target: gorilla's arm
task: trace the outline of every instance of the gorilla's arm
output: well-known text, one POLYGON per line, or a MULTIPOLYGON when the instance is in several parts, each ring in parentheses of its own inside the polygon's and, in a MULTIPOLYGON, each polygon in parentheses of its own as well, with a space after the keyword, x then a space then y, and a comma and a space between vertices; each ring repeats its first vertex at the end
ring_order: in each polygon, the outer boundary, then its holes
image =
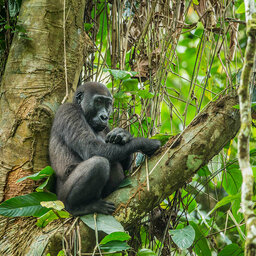
POLYGON ((52 130, 56 135, 60 136, 61 140, 70 147, 73 151, 77 152, 82 159, 86 160, 94 156, 101 156, 107 158, 110 162, 118 161, 122 161, 126 159, 131 154, 138 151, 141 151, 146 154, 149 155, 153 154, 160 146, 160 142, 157 140, 152 140, 144 138, 132 138, 127 144, 121 145, 110 143, 106 143, 98 139, 86 121, 79 106, 71 103, 62 105, 56 115, 52 130))

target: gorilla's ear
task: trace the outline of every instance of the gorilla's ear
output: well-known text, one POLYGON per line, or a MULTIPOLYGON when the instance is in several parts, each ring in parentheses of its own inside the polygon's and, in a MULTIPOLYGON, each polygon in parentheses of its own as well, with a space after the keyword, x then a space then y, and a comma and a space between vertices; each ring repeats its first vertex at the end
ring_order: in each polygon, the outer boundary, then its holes
POLYGON ((75 97, 76 97, 76 100, 78 104, 80 104, 83 98, 83 92, 78 92, 75 97))

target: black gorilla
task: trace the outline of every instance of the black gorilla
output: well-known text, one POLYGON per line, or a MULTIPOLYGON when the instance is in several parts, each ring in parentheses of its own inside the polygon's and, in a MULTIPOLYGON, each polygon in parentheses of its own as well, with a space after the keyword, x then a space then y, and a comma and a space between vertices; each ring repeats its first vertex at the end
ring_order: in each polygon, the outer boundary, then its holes
POLYGON ((140 151, 150 156, 161 146, 159 140, 152 140, 144 138, 133 138, 130 133, 120 128, 116 128, 109 132, 108 123, 109 118, 112 108, 112 97, 106 86, 100 83, 93 82, 89 82, 78 87, 73 99, 73 103, 65 103, 58 109, 52 126, 49 149, 50 158, 51 164, 56 173, 57 181, 57 185, 56 189, 58 198, 64 202, 66 209, 74 215, 82 215, 95 212, 99 213, 110 214, 116 209, 113 203, 101 200, 115 190, 124 178, 123 171, 129 168, 132 160, 131 154, 135 152, 140 151))

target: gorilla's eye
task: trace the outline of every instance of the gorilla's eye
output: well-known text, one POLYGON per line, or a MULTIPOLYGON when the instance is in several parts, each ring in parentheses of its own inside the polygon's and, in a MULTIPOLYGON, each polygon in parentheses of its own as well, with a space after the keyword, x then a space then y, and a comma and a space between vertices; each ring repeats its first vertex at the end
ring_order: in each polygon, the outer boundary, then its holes
POLYGON ((102 104, 102 99, 100 98, 96 98, 95 101, 96 104, 98 105, 102 104))

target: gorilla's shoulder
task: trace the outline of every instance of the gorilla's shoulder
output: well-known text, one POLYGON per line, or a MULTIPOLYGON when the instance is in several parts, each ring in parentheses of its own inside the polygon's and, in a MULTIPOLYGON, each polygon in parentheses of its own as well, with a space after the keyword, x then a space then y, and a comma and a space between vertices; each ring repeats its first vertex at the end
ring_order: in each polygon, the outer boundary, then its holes
POLYGON ((56 114, 59 115, 63 115, 65 112, 65 114, 69 113, 73 113, 79 111, 80 111, 80 107, 76 104, 72 103, 65 103, 61 105, 60 106, 58 109, 56 114))

